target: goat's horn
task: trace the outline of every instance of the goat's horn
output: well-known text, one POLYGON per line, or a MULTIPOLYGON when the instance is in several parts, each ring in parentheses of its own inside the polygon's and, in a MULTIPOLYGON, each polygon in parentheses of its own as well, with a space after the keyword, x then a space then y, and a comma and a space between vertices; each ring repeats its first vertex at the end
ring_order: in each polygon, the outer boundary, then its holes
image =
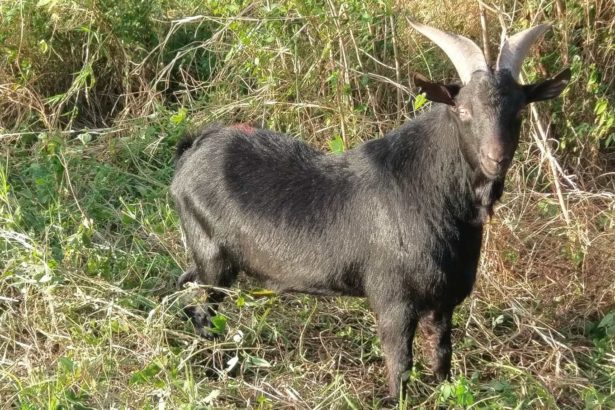
POLYGON ((523 61, 528 53, 530 48, 537 39, 548 30, 551 26, 547 24, 541 24, 518 33, 503 41, 497 61, 496 66, 496 71, 508 69, 517 82, 520 73, 523 61))
POLYGON ((482 51, 474 42, 467 38, 462 36, 442 31, 426 25, 410 21, 409 24, 415 29, 427 37, 442 49, 447 55, 454 65, 464 85, 470 81, 472 73, 476 71, 490 71, 482 51))

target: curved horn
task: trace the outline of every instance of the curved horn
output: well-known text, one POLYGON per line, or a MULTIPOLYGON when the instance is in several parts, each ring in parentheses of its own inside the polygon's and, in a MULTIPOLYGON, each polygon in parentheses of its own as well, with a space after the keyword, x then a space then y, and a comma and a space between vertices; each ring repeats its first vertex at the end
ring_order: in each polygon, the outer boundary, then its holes
POLYGON ((506 69, 510 71, 514 79, 517 81, 519 76, 523 61, 529 51, 530 48, 537 39, 548 30, 551 26, 547 24, 541 24, 518 33, 509 38, 504 40, 500 50, 496 65, 496 70, 502 70, 506 69))
POLYGON ((464 85, 469 82, 473 72, 478 71, 490 71, 482 51, 474 42, 465 37, 458 35, 441 31, 430 26, 410 21, 409 24, 415 29, 427 37, 442 49, 447 55, 454 65, 464 85))

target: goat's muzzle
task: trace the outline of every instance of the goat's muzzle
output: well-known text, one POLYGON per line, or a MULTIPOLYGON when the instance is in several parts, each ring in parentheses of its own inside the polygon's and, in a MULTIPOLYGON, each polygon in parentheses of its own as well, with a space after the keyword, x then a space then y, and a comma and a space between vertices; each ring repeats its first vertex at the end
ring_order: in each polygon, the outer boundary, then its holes
POLYGON ((499 145, 494 145, 492 146, 480 151, 480 166, 485 176, 491 179, 496 179, 501 177, 506 173, 511 161, 511 157, 505 153, 504 148, 499 145))

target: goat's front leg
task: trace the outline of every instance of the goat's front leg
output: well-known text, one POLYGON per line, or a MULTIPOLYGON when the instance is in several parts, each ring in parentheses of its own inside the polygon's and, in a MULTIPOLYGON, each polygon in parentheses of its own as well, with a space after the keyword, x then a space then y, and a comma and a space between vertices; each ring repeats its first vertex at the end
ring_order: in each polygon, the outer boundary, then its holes
POLYGON ((431 351, 431 368, 434 375, 439 382, 448 379, 450 376, 452 349, 451 334, 453 309, 431 310, 423 319, 424 329, 426 331, 427 341, 431 351))
POLYGON ((418 321, 418 315, 412 304, 407 302, 391 303, 384 302, 375 308, 378 318, 378 326, 380 337, 388 372, 388 379, 389 393, 392 398, 398 398, 400 393, 400 382, 407 380, 407 372, 411 370, 412 366, 413 356, 412 349, 415 332, 418 321))

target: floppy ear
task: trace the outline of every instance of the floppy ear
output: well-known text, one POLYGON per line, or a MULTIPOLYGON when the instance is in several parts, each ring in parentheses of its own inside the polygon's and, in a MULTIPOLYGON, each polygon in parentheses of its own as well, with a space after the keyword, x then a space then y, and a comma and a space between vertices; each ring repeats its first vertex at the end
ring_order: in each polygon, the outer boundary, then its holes
POLYGON ((527 104, 534 102, 550 99, 558 96, 564 89, 570 81, 571 73, 570 69, 567 68, 551 79, 549 79, 539 83, 524 85, 523 88, 526 98, 527 104))
POLYGON ((461 87, 458 85, 452 84, 448 85, 431 82, 425 77, 417 73, 413 77, 415 85, 421 88, 421 92, 425 93, 428 100, 435 102, 443 103, 451 106, 455 106, 454 99, 461 87))

